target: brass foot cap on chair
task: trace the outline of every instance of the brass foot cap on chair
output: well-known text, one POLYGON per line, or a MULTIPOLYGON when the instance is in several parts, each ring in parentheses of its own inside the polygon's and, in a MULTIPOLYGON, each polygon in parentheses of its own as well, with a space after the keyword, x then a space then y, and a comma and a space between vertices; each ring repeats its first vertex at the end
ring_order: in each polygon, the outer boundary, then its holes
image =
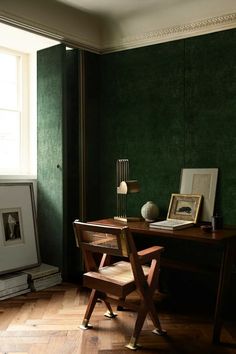
POLYGON ((94 327, 90 324, 89 324, 87 319, 84 319, 81 325, 80 324, 80 328, 84 330, 89 329, 94 327))
POLYGON ((85 330, 93 328, 93 326, 89 324, 86 326, 84 326, 83 324, 79 326, 81 330, 82 329, 85 330))
POLYGON ((157 335, 162 336, 167 334, 167 331, 162 329, 161 330, 157 328, 156 328, 151 332, 157 335))
POLYGON ((112 318, 116 317, 118 315, 116 313, 110 312, 109 310, 105 312, 107 313, 104 314, 105 317, 112 318))
POLYGON ((136 350, 142 346, 136 343, 137 338, 133 337, 131 337, 130 342, 124 347, 128 347, 127 348, 132 350, 136 350))
POLYGON ((141 345, 137 344, 133 345, 135 344, 130 343, 124 346, 127 348, 133 350, 138 350, 136 349, 141 348, 141 345))

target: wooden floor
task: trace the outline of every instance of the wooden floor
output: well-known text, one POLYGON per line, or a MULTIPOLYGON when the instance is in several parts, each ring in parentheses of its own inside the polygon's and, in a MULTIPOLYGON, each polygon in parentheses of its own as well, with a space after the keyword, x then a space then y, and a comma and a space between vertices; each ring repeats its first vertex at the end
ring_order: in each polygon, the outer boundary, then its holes
MULTIPOLYGON (((44 291, 36 292, 0 302, 0 354, 11 354, 114 354, 132 353, 132 351, 123 347, 129 340, 132 329, 135 314, 129 311, 118 312, 118 317, 114 319, 108 319, 103 316, 105 308, 101 303, 96 304, 96 309, 91 321, 94 328, 83 332, 79 328, 85 309, 88 296, 87 292, 72 284, 62 284, 44 291)), ((187 307, 180 310, 171 308, 161 298, 158 302, 161 323, 168 333, 167 337, 159 337, 151 332, 153 328, 152 324, 147 318, 139 342, 143 347, 136 352, 144 354, 156 353, 165 354, 236 354, 236 347, 224 345, 217 346, 211 345, 212 317, 204 311, 196 309, 190 311, 187 307)), ((222 338, 224 342, 236 342, 236 323, 234 322, 224 328, 222 338)))

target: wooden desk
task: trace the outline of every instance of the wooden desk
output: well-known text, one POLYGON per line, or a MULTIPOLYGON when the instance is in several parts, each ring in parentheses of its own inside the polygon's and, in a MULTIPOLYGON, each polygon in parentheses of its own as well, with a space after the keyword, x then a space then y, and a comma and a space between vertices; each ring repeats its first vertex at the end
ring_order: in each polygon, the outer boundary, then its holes
MULTIPOLYGON (((215 308, 213 329, 212 342, 216 344, 220 343, 220 337, 223 324, 223 309, 226 296, 229 289, 230 282, 232 271, 232 267, 234 262, 236 251, 236 228, 227 228, 210 233, 204 233, 199 226, 193 227, 181 230, 172 231, 166 230, 151 229, 148 223, 141 221, 124 223, 111 219, 105 219, 93 222, 99 224, 117 225, 122 226, 120 225, 128 226, 136 238, 138 234, 147 235, 156 239, 158 244, 158 240, 169 239, 187 240, 203 244, 218 245, 220 249, 220 265, 218 269, 218 287, 215 308)), ((189 271, 201 271, 198 266, 184 264, 180 265, 178 262, 162 259, 162 265, 176 268, 185 269, 189 271)))

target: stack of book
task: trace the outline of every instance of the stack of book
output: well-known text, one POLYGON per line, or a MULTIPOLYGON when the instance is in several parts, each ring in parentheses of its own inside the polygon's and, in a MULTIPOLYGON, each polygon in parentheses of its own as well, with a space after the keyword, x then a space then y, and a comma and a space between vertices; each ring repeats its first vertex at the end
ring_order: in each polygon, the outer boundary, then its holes
POLYGON ((0 300, 4 300, 13 297, 27 293, 31 291, 27 280, 27 275, 22 272, 18 272, 9 274, 1 275, 0 278, 0 300))
POLYGON ((154 222, 149 224, 149 227, 152 228, 167 230, 178 230, 194 226, 194 224, 192 221, 188 221, 176 219, 170 219, 171 218, 161 221, 154 222))
POLYGON ((62 277, 58 267, 42 263, 42 264, 36 267, 29 269, 25 270, 24 273, 28 276, 28 280, 30 287, 32 291, 37 291, 41 290, 60 284, 62 281, 62 277))

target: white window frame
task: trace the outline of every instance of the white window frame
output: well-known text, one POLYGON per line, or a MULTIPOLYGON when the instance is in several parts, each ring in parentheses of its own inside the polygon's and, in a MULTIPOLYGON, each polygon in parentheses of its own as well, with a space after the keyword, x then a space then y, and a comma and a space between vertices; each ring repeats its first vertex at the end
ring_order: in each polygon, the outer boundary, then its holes
MULTIPOLYGON (((36 163, 33 161, 36 160, 36 151, 34 147, 31 148, 31 144, 35 142, 36 136, 32 137, 32 133, 31 128, 36 126, 33 122, 34 117, 31 116, 32 111, 31 92, 35 92, 33 96, 36 96, 36 89, 35 84, 30 82, 30 77, 32 73, 32 63, 35 63, 31 59, 29 54, 24 53, 0 47, 0 52, 11 55, 19 57, 18 78, 18 94, 19 100, 17 110, 20 114, 20 160, 19 169, 5 169, 1 168, 1 160, 0 163, 0 175, 27 176, 32 176, 36 175, 36 163), (35 87, 30 87, 33 85, 35 87)), ((34 77, 36 74, 34 72, 34 77)), ((36 62, 35 65, 36 68, 36 62)))

